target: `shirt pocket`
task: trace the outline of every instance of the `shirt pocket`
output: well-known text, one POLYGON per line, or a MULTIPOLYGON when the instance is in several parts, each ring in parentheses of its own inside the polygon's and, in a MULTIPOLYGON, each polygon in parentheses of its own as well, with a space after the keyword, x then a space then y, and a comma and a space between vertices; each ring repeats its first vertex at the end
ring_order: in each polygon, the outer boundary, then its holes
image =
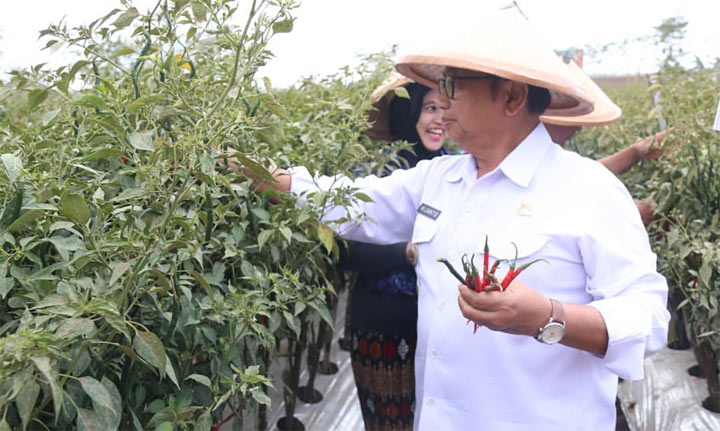
POLYGON ((416 219, 413 229, 412 238, 412 242, 418 244, 426 243, 432 241, 439 229, 439 225, 438 221, 422 215, 419 215, 416 219))

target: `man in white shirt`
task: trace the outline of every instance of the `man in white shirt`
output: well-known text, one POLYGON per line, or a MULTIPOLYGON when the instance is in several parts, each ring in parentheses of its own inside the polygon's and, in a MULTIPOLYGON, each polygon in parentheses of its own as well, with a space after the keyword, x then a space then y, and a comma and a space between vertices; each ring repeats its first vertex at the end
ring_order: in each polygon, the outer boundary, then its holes
MULTIPOLYGON (((566 109, 577 109, 588 99, 570 78, 549 60, 553 53, 526 52, 529 43, 505 41, 503 48, 489 53, 474 53, 487 47, 463 34, 466 44, 455 50, 427 51, 401 58, 397 70, 426 85, 436 83, 443 95, 440 102, 447 134, 468 153, 420 162, 417 167, 382 178, 370 177, 355 180, 313 176, 304 168, 276 172, 278 190, 289 191, 310 205, 312 192, 350 184, 373 198, 371 203, 358 203, 353 211, 366 214, 374 222, 344 223, 336 231, 348 239, 379 243, 410 241, 418 244, 417 274, 419 295, 415 425, 417 430, 529 430, 586 431, 614 430, 617 378, 642 379, 644 358, 665 346, 669 316, 666 308, 667 286, 664 278, 656 272, 655 258, 635 205, 624 186, 602 165, 556 146, 539 120, 552 95, 563 91, 566 109), (518 264, 544 259, 522 273, 505 291, 476 292, 457 282, 437 260, 444 257, 458 267, 462 254, 475 253, 480 260, 487 236, 492 263, 497 259, 513 259, 517 247, 518 264), (475 335, 468 319, 481 326, 475 335)), ((327 221, 347 215, 343 207, 325 213, 327 221)), ((497 275, 501 280, 507 267, 502 265, 497 275)))

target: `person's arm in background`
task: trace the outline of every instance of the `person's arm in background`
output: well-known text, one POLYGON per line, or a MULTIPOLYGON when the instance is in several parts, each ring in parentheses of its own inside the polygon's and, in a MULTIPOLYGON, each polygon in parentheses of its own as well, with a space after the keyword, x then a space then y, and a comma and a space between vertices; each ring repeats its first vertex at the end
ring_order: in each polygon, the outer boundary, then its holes
POLYGON ((367 273, 377 273, 387 271, 393 269, 412 269, 417 261, 417 246, 410 243, 403 242, 385 245, 380 245, 356 241, 348 241, 347 247, 341 247, 340 260, 339 264, 342 269, 357 271, 367 273))
POLYGON ((652 160, 658 159, 662 155, 663 151, 659 146, 662 142, 669 129, 638 141, 609 156, 599 160, 604 166, 616 175, 620 175, 628 170, 641 159, 652 160))

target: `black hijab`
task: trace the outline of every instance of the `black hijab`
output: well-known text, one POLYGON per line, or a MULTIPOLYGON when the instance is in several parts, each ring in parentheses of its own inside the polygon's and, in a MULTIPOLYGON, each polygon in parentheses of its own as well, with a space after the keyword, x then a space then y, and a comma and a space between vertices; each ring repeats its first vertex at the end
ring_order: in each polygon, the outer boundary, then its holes
POLYGON ((430 90, 430 88, 417 83, 410 83, 405 87, 410 97, 409 99, 402 97, 395 96, 390 105, 389 116, 390 114, 389 123, 391 133, 396 140, 405 140, 413 145, 414 155, 411 151, 403 150, 397 154, 408 162, 408 167, 413 167, 421 160, 431 159, 437 156, 447 154, 447 151, 442 147, 436 151, 430 151, 426 149, 422 143, 418 134, 416 126, 422 112, 424 98, 430 90))

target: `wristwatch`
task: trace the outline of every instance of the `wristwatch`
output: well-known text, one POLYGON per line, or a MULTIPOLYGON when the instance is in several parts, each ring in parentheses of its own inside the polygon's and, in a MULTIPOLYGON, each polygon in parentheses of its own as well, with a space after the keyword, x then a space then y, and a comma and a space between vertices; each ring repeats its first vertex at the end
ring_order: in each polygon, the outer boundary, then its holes
POLYGON ((538 341, 545 344, 554 344, 560 342, 564 336, 565 332, 565 324, 562 303, 554 299, 550 299, 551 305, 551 315, 548 321, 544 326, 540 327, 538 335, 534 338, 538 341))

